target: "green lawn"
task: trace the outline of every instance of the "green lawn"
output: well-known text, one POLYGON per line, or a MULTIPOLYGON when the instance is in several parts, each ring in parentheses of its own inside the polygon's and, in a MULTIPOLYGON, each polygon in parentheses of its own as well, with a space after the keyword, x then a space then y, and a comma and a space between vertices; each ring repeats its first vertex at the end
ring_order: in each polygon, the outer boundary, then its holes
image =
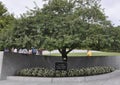
MULTIPOLYGON (((92 56, 120 56, 120 53, 114 52, 92 52, 92 56)), ((82 52, 80 53, 69 53, 68 56, 86 56, 86 52, 82 52)), ((51 56, 61 56, 61 54, 59 53, 52 53, 51 56)), ((50 55, 49 53, 48 55, 50 55)))

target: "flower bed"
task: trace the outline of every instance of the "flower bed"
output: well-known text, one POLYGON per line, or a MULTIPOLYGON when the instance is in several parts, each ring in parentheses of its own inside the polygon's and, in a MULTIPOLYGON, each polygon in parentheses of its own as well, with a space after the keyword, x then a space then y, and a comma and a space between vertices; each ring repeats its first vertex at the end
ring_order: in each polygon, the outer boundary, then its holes
POLYGON ((95 66, 97 67, 92 67, 77 69, 70 69, 67 71, 57 71, 59 70, 55 71, 54 69, 40 68, 39 67, 33 68, 29 68, 23 69, 17 72, 16 75, 19 76, 26 76, 41 77, 71 77, 86 76, 96 75, 103 74, 112 72, 116 69, 112 67, 107 67, 103 66, 105 67, 95 66))

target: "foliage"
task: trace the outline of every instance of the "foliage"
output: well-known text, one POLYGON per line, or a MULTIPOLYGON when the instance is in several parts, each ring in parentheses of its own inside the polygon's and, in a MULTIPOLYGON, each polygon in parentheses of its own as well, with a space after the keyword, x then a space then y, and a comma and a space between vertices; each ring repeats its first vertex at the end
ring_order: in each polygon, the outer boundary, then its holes
POLYGON ((41 68, 37 67, 39 68, 31 68, 23 69, 17 72, 17 75, 20 76, 29 76, 44 77, 64 77, 68 76, 68 77, 83 76, 87 76, 94 75, 103 74, 107 73, 112 72, 116 69, 112 67, 108 67, 102 66, 104 67, 96 66, 96 67, 92 67, 77 69, 70 69, 67 71, 57 71, 59 70, 56 71, 52 69, 41 68))
POLYGON ((40 41, 41 37, 39 29, 38 24, 36 26, 37 21, 35 20, 33 20, 35 19, 31 17, 27 17, 27 18, 24 16, 23 15, 21 19, 17 19, 16 23, 16 27, 15 25, 13 32, 15 33, 13 34, 14 40, 13 38, 14 43, 13 43, 15 47, 22 48, 29 48, 33 47, 40 48, 37 46, 40 46, 40 41))
POLYGON ((75 70, 77 69, 72 69, 68 71, 68 75, 72 77, 73 76, 86 76, 95 75, 107 73, 114 71, 115 69, 111 67, 101 67, 97 66, 99 67, 91 67, 79 69, 75 70))
POLYGON ((109 29, 109 38, 108 38, 111 44, 111 45, 108 49, 112 51, 116 51, 120 52, 120 26, 116 27, 109 29))
POLYGON ((0 3, 0 30, 4 28, 6 23, 7 23, 6 18, 7 14, 7 10, 2 3, 1 1, 0 3))
POLYGON ((2 3, 1 1, 0 4, 0 50, 2 50, 7 47, 8 49, 9 47, 12 43, 12 38, 11 40, 12 37, 12 33, 14 32, 12 32, 14 24, 14 21, 15 19, 13 15, 8 13, 7 9, 5 7, 2 3))
POLYGON ((40 68, 36 67, 38 68, 32 68, 22 69, 22 70, 17 72, 17 75, 22 76, 33 76, 44 77, 49 76, 47 77, 52 77, 54 74, 54 70, 51 69, 51 70, 44 68, 40 68))
POLYGON ((2 50, 5 48, 17 47, 18 48, 31 48, 31 47, 47 49, 47 50, 51 50, 58 49, 64 59, 64 57, 66 58, 68 53, 70 52, 74 49, 76 48, 83 49, 88 49, 112 51, 116 51, 120 52, 120 26, 116 27, 113 27, 110 21, 106 20, 106 17, 100 5, 100 0, 44 0, 48 3, 44 4, 43 8, 39 8, 37 5, 32 9, 28 10, 25 14, 22 14, 20 18, 15 18, 11 13, 10 15, 4 5, 0 1, 0 50, 2 50))
MULTIPOLYGON (((105 20, 105 16, 101 8, 100 9, 99 1, 97 0, 48 0, 48 3, 44 5, 44 6, 41 11, 42 11, 43 17, 41 28, 41 32, 45 40, 43 47, 47 49, 58 49, 59 51, 62 55, 62 57, 67 57, 67 54, 71 51, 76 48, 82 48, 84 43, 83 41, 86 40, 87 35, 86 34, 87 30, 89 30, 90 26, 94 24, 99 24, 103 21, 105 20)), ((37 10, 35 11, 40 11, 38 10, 37 10)), ((38 16, 37 14, 36 16, 38 16)))
POLYGON ((110 37, 111 39, 110 35, 112 35, 108 33, 109 29, 112 29, 114 27, 104 27, 100 25, 94 24, 96 25, 92 25, 88 31, 87 29, 87 34, 86 39, 82 42, 84 42, 84 47, 86 47, 96 50, 101 51, 99 50, 104 50, 105 48, 109 48, 111 44, 111 40, 110 37))

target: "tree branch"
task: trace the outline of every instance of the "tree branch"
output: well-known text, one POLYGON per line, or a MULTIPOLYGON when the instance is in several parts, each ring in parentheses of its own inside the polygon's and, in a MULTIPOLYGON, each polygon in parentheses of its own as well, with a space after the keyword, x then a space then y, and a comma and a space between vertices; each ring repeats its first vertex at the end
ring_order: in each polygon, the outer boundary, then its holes
POLYGON ((75 48, 71 48, 65 53, 69 54, 68 53, 74 49, 75 48))
POLYGON ((58 50, 62 55, 62 53, 61 49, 58 49, 58 50))

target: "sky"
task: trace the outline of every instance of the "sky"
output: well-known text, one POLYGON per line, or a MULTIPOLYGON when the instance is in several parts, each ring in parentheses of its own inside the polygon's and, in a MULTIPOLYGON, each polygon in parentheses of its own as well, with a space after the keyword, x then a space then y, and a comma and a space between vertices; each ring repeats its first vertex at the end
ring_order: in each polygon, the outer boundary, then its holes
MULTIPOLYGON (((27 8, 32 9, 36 6, 35 5, 33 2, 36 2, 39 7, 42 7, 43 2, 41 1, 43 0, 0 0, 5 6, 8 10, 11 14, 12 13, 17 17, 21 16, 19 15, 24 13, 29 9, 27 8)), ((120 0, 101 0, 101 4, 103 9, 104 9, 105 15, 108 16, 108 20, 112 21, 112 24, 116 25, 114 26, 120 25, 120 13, 119 15, 120 9, 120 0)))

